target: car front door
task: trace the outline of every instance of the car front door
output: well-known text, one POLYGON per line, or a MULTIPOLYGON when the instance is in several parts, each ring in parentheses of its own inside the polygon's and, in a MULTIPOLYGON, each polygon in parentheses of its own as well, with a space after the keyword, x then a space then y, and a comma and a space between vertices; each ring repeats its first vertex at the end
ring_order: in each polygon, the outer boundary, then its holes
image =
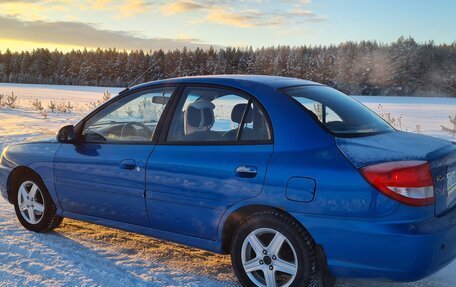
POLYGON ((206 239, 215 240, 217 235, 217 227, 224 212, 235 203, 256 196, 261 192, 268 162, 273 150, 271 130, 264 111, 252 97, 241 92, 219 87, 208 87, 188 86, 183 91, 173 113, 168 115, 167 123, 170 122, 161 135, 160 141, 149 159, 147 166, 146 200, 151 226, 158 229, 206 239))
POLYGON ((86 119, 78 126, 76 143, 63 143, 56 155, 54 161, 55 184, 61 206, 65 212, 69 212, 145 226, 149 224, 144 198, 145 194, 145 171, 147 160, 154 148, 152 141, 157 125, 170 97, 175 89, 174 87, 165 87, 141 91, 119 98, 86 119))

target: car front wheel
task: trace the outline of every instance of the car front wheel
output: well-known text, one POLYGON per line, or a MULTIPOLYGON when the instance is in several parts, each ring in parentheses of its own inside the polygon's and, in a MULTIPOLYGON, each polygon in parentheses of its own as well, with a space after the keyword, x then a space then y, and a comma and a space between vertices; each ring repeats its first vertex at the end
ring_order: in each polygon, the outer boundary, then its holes
POLYGON ((49 193, 39 177, 37 175, 29 173, 22 176, 13 187, 14 204, 17 217, 21 224, 27 229, 37 232, 47 232, 59 226, 63 219, 63 218, 56 214, 56 207, 49 193))
POLYGON ((231 254, 234 271, 243 286, 274 287, 286 287, 291 286, 300 287, 315 286, 318 276, 316 253, 313 241, 307 231, 299 225, 296 221, 276 211, 266 211, 254 214, 246 219, 236 232, 231 245, 231 254))

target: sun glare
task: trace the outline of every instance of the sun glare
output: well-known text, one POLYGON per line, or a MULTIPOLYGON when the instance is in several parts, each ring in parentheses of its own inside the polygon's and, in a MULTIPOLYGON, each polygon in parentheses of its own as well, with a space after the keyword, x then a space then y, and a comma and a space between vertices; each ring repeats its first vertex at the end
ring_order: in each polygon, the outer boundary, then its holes
MULTIPOLYGON (((31 51, 38 48, 47 48, 50 50, 54 50, 56 49, 60 51, 67 52, 72 50, 85 49, 82 46, 68 45, 50 43, 38 42, 20 41, 16 40, 0 39, 0 52, 4 52, 8 49, 13 52, 18 51, 18 52, 25 51, 31 51)), ((94 47, 86 47, 89 49, 96 48, 94 47)))

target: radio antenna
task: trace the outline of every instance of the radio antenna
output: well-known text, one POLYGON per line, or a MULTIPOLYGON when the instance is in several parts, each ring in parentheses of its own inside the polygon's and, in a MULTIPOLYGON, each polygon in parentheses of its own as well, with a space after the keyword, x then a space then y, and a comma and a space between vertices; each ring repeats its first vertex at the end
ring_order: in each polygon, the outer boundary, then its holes
POLYGON ((156 61, 152 63, 148 69, 147 69, 141 74, 130 83, 127 86, 126 90, 127 90, 132 87, 135 83, 155 66, 158 62, 158 60, 156 60, 156 61))

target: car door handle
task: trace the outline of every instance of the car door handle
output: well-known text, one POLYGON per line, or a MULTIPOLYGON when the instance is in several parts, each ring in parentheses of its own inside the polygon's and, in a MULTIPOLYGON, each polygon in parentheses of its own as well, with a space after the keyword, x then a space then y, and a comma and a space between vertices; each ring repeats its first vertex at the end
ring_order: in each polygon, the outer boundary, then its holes
POLYGON ((136 161, 131 159, 125 159, 120 162, 120 168, 130 170, 132 170, 136 168, 136 161))
POLYGON ((256 166, 247 165, 244 165, 237 167, 235 171, 237 176, 245 178, 253 178, 257 176, 258 170, 256 166))

